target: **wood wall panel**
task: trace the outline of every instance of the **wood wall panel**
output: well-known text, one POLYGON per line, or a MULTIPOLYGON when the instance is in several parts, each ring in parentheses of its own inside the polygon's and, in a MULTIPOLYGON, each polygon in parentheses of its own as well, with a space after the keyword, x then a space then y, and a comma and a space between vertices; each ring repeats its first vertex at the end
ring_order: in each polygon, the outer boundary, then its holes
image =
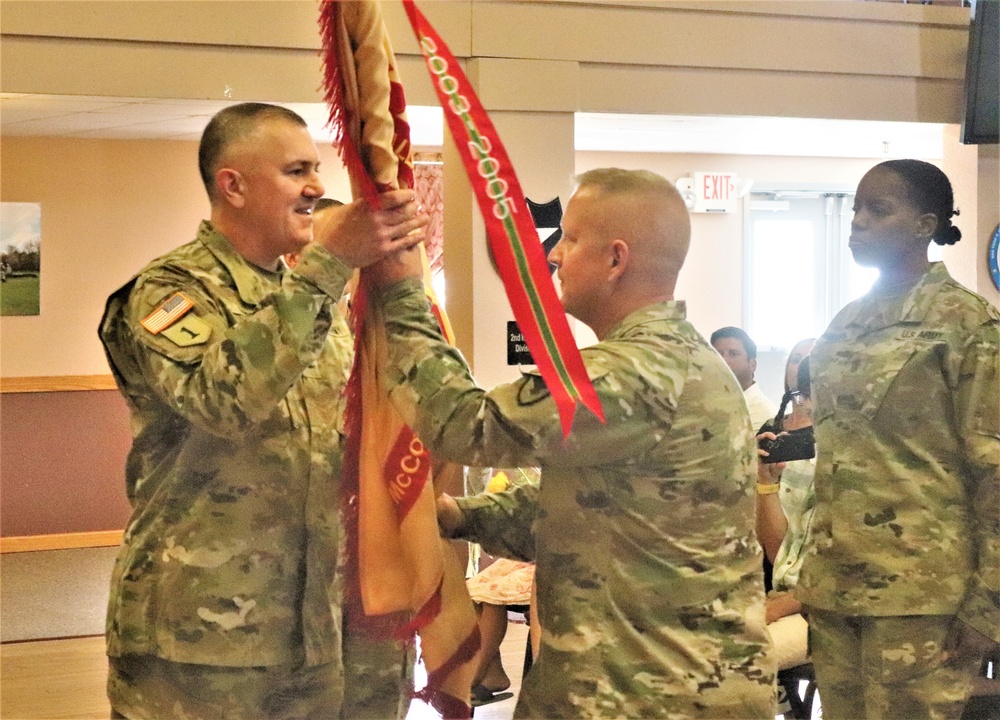
MULTIPOLYGON (((505 98, 497 107, 513 110, 541 110, 532 62, 580 64, 581 87, 559 89, 581 103, 566 110, 672 113, 671 96, 698 100, 688 112, 701 113, 717 95, 722 114, 956 122, 964 73, 969 21, 968 8, 863 2, 664 2, 524 0, 452 0, 448 2, 425 2, 421 5, 458 58, 516 62, 481 78, 479 92, 505 98), (643 83, 648 71, 667 72, 678 92, 665 96, 643 83), (762 95, 780 95, 780 101, 760 110, 761 103, 734 91, 760 83, 762 95), (614 85, 586 85, 590 66, 612 69, 614 85), (897 102, 898 93, 920 96, 917 102, 897 102), (711 84, 701 84, 698 72, 710 73, 711 84), (954 107, 944 120, 939 107, 954 107)), ((315 3, 304 0, 276 2, 177 2, 116 0, 107 2, 29 2, 4 0, 2 85, 6 92, 142 97, 319 102, 320 73, 315 3)), ((400 3, 386 3, 384 13, 411 104, 437 103, 400 3)))
MULTIPOLYGON (((320 46, 318 26, 318 3, 314 0, 292 0, 243 2, 227 0, 51 0, 41 3, 36 0, 3 0, 3 33, 13 35, 29 35, 73 39, 132 41, 153 44, 215 45, 220 46, 317 50, 320 46)), ((422 2, 421 9, 458 58, 466 56, 470 48, 471 0, 450 0, 446 2, 422 2)), ((381 7, 396 53, 418 54, 417 44, 400 2, 385 2, 381 7)))
POLYGON ((620 112, 624 106, 634 113, 817 118, 911 122, 960 123, 962 108, 962 82, 955 80, 878 76, 824 75, 821 81, 809 74, 751 70, 585 64, 580 67, 580 109, 589 112, 620 112), (801 99, 812 96, 807 106, 801 99))
POLYGON ((0 396, 0 535, 6 537, 122 530, 131 512, 125 494, 124 472, 126 455, 131 444, 127 406, 117 391, 6 393, 0 396))
POLYGON ((112 375, 47 376, 37 377, 0 377, 0 393, 66 392, 71 391, 116 390, 117 386, 112 375))

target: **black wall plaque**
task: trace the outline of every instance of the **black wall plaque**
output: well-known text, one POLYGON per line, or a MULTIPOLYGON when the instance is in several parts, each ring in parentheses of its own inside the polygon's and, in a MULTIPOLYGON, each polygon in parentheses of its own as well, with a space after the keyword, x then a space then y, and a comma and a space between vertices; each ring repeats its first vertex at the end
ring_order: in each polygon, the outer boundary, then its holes
POLYGON ((527 345, 516 322, 514 321, 507 321, 507 365, 534 365, 533 359, 527 347, 527 345))

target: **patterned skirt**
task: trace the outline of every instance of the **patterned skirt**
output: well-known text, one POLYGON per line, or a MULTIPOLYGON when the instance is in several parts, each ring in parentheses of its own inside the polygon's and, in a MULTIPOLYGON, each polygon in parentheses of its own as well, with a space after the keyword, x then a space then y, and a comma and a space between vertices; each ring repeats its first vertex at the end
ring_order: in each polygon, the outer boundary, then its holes
POLYGON ((534 563, 515 561, 500 557, 482 571, 467 580, 467 585, 472 601, 502 606, 509 605, 529 604, 535 569, 534 563))

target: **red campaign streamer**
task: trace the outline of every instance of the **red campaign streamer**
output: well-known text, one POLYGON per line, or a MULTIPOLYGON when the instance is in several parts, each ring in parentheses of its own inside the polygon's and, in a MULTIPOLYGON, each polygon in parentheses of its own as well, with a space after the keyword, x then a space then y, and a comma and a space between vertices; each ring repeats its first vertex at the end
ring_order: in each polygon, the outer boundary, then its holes
POLYGON ((536 364, 558 408, 564 437, 569 434, 577 402, 581 403, 603 422, 604 418, 598 397, 590 381, 551 280, 543 249, 509 158, 492 123, 464 73, 444 42, 411 0, 403 0, 404 7, 420 46, 451 133, 458 147, 483 217, 488 238, 516 320, 536 364))

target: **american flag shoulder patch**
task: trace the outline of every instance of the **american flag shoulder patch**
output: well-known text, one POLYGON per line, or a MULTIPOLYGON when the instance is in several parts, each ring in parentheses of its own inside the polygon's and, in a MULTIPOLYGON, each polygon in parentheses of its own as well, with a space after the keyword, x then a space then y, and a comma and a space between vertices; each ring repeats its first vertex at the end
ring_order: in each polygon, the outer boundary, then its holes
POLYGON ((169 327, 188 312, 193 306, 193 302, 182 293, 178 292, 169 298, 159 307, 141 321, 141 325, 148 331, 155 335, 169 327))

